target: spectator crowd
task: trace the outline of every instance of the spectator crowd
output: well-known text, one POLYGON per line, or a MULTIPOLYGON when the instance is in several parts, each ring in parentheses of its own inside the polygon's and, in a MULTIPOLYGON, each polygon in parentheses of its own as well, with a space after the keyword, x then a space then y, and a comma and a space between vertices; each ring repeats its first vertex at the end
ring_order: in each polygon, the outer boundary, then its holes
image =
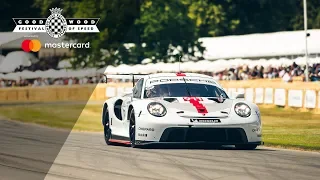
MULTIPOLYGON (((216 80, 238 80, 259 79, 269 79, 280 78, 284 81, 287 82, 291 82, 293 81, 293 77, 301 77, 301 81, 305 81, 306 80, 305 76, 305 72, 306 66, 301 66, 297 65, 295 62, 290 66, 275 68, 271 66, 266 67, 260 66, 255 66, 251 69, 246 65, 235 68, 231 68, 227 70, 217 73, 213 75, 216 80)), ((317 64, 310 65, 308 69, 309 75, 309 80, 312 81, 319 81, 320 79, 320 63, 317 63, 317 64)))

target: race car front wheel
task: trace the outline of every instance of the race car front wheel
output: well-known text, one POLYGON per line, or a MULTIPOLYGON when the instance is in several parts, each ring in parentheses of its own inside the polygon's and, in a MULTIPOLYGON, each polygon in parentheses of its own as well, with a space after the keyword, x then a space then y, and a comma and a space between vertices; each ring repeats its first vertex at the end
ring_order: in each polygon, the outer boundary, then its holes
POLYGON ((257 149, 255 148, 259 145, 253 144, 238 144, 240 145, 235 145, 236 149, 245 150, 252 150, 257 149))
POLYGON ((134 109, 132 109, 130 113, 129 119, 130 123, 129 129, 130 141, 131 147, 136 147, 135 134, 135 118, 134 109))
POLYGON ((112 143, 110 141, 111 135, 111 131, 109 121, 109 114, 108 109, 107 107, 104 113, 104 119, 105 117, 104 126, 104 137, 106 144, 111 145, 112 143))

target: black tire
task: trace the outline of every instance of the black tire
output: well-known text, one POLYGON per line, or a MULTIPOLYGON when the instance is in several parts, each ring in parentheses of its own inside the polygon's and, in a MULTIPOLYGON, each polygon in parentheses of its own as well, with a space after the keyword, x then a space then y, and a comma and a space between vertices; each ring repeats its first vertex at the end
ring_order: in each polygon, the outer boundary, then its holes
POLYGON ((131 147, 135 148, 137 147, 135 139, 136 131, 135 122, 135 118, 134 109, 132 109, 130 113, 129 120, 129 134, 131 147))
POLYGON ((245 150, 252 150, 256 149, 258 145, 254 144, 238 144, 240 145, 235 145, 236 149, 245 150))
POLYGON ((104 113, 104 138, 107 145, 111 145, 112 143, 108 140, 110 140, 112 133, 111 135, 111 131, 109 121, 109 114, 108 109, 107 107, 104 113))

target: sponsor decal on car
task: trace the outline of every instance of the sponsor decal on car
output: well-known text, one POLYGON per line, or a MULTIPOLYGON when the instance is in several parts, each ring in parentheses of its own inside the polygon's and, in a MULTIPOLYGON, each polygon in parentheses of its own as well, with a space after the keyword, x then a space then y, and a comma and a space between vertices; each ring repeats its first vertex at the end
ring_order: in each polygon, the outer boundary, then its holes
POLYGON ((221 123, 220 119, 190 119, 190 122, 194 123, 192 122, 206 123, 221 123))
POLYGON ((147 134, 138 133, 138 136, 147 137, 147 134))
POLYGON ((257 135, 257 137, 262 137, 261 128, 259 127, 252 129, 252 132, 255 132, 257 135))
POLYGON ((154 131, 154 128, 151 128, 139 127, 138 130, 145 131, 154 131))
POLYGON ((260 130, 260 127, 258 127, 253 129, 252 128, 252 132, 260 132, 261 128, 260 130))

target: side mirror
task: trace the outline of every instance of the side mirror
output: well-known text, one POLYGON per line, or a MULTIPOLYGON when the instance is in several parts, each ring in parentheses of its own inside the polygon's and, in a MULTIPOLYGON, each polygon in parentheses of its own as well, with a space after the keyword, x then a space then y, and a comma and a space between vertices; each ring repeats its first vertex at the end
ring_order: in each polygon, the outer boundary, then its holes
POLYGON ((245 97, 244 93, 237 93, 235 97, 235 99, 244 99, 245 97))

